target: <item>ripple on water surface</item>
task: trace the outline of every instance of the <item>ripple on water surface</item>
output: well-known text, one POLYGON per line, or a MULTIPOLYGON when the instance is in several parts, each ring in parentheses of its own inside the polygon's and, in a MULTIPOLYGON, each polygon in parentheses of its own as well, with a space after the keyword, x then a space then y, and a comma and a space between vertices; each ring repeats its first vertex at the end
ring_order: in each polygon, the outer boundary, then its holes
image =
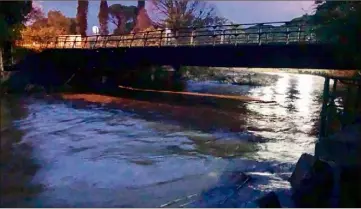
MULTIPOLYGON (((45 190, 38 195, 30 204, 37 206, 86 206, 99 207, 110 206, 156 207, 170 200, 201 191, 214 186, 223 172, 227 170, 242 170, 252 172, 256 181, 240 192, 239 201, 248 201, 272 189, 284 189, 289 187, 286 180, 295 162, 302 152, 312 152, 315 137, 311 132, 320 104, 316 98, 322 88, 322 81, 318 77, 283 74, 274 85, 263 87, 247 87, 228 85, 233 94, 244 94, 277 102, 268 104, 253 102, 238 105, 243 111, 232 110, 233 118, 239 118, 239 131, 231 131, 216 127, 209 132, 185 123, 179 123, 173 118, 156 118, 144 117, 135 111, 114 110, 93 106, 82 108, 74 108, 69 105, 49 103, 32 99, 27 106, 29 114, 27 118, 16 122, 17 126, 25 132, 22 143, 30 144, 33 148, 33 157, 42 166, 33 179, 33 184, 42 184, 45 190)), ((224 91, 227 86, 214 84, 200 83, 190 85, 189 89, 212 92, 224 91)), ((197 119, 206 121, 211 125, 215 117, 197 119)), ((227 114, 216 120, 227 120, 227 114)), ((154 114, 164 114, 160 112, 154 114)))

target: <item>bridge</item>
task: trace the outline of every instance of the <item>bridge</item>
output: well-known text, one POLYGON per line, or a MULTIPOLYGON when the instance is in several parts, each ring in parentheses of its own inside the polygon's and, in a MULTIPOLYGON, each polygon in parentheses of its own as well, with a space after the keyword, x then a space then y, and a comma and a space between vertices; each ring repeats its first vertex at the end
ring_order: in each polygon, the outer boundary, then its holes
POLYGON ((132 47, 158 47, 171 46, 175 47, 182 46, 199 46, 210 45, 214 46, 225 45, 230 45, 234 46, 255 44, 259 45, 270 44, 311 43, 316 43, 315 35, 312 32, 312 27, 306 24, 289 22, 269 22, 267 23, 239 24, 227 25, 221 25, 201 27, 187 28, 181 28, 176 30, 164 29, 156 29, 127 34, 122 36, 112 35, 105 35, 107 36, 98 35, 83 37, 74 35, 51 37, 31 37, 32 42, 19 42, 20 45, 31 48, 36 47, 41 49, 52 48, 80 48, 84 49, 107 48, 132 47))
POLYGON ((41 50, 38 56, 50 60, 66 62, 78 65, 80 60, 87 60, 88 64, 84 63, 78 67, 85 67, 91 65, 95 68, 120 69, 138 65, 169 65, 177 67, 184 66, 244 67, 271 68, 296 68, 319 69, 354 69, 358 67, 352 60, 338 59, 337 54, 337 47, 330 44, 319 41, 314 33, 314 27, 303 22, 269 22, 263 23, 223 25, 176 29, 178 30, 157 29, 128 34, 121 36, 111 35, 103 36, 99 35, 83 37, 74 35, 53 37, 26 37, 25 41, 18 41, 17 46, 41 50))

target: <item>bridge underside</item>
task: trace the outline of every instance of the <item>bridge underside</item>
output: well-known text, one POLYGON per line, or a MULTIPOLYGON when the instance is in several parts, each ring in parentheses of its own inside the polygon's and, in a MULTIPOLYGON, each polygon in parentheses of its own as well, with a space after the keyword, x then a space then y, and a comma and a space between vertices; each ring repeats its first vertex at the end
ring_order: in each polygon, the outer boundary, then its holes
POLYGON ((113 48, 85 49, 48 49, 43 51, 24 60, 18 67, 23 66, 42 65, 46 62, 48 66, 58 66, 62 68, 80 68, 84 69, 119 70, 137 66, 148 65, 194 66, 227 67, 273 68, 323 69, 342 70, 358 69, 361 68, 350 60, 341 60, 336 58, 337 49, 333 46, 317 44, 310 44, 304 45, 296 44, 294 45, 290 44, 288 45, 265 45, 261 46, 257 45, 221 46, 207 46, 151 47, 113 48))

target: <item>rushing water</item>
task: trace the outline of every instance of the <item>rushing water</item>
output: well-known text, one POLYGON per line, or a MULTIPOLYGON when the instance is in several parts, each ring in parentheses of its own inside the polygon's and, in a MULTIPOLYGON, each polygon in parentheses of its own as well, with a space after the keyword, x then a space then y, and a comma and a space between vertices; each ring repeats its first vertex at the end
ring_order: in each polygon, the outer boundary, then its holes
POLYGON ((211 105, 202 109, 201 105, 194 104, 183 108, 184 112, 176 117, 179 106, 169 105, 159 110, 151 108, 145 113, 132 106, 136 101, 126 108, 112 108, 96 105, 76 107, 70 102, 57 102, 33 98, 6 98, 2 101, 1 128, 2 160, 1 164, 2 180, 7 182, 2 187, 1 205, 6 206, 63 207, 156 207, 171 200, 202 191, 215 185, 224 171, 237 170, 250 172, 255 180, 239 191, 238 201, 241 203, 250 201, 271 190, 282 191, 289 187, 287 180, 299 156, 304 152, 313 152, 316 135, 315 131, 321 103, 319 98, 322 90, 323 79, 315 76, 303 75, 280 74, 280 78, 273 85, 265 87, 240 86, 210 82, 187 82, 188 91, 240 95, 247 95, 262 99, 276 101, 274 103, 245 102, 233 101, 231 105, 218 99, 211 105))

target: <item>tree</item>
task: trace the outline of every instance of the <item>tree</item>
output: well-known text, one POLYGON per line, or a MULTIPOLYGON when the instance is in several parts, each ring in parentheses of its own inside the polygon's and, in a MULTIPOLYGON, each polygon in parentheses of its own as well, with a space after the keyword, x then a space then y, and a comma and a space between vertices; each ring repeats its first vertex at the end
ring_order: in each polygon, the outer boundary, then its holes
POLYGON ((108 9, 108 5, 106 0, 101 0, 100 5, 99 13, 98 16, 100 28, 100 34, 103 35, 107 35, 109 34, 108 25, 109 14, 108 9))
POLYGON ((77 14, 76 18, 77 22, 77 33, 83 36, 86 36, 87 26, 87 16, 89 3, 88 0, 78 0, 77 14))
POLYGON ((0 47, 4 46, 6 41, 7 43, 8 41, 12 42, 17 39, 18 36, 21 28, 23 27, 23 25, 26 21, 29 13, 31 12, 32 8, 32 1, 0 1, 0 47))
POLYGON ((69 33, 67 34, 77 34, 77 23, 76 18, 68 18, 70 22, 69 29, 69 33))
POLYGON ((116 26, 116 27, 113 33, 116 34, 125 34, 130 32, 133 28, 136 20, 137 15, 137 7, 133 6, 124 6, 120 4, 114 4, 109 7, 109 13, 110 17, 109 21, 116 26))
POLYGON ((59 11, 49 11, 46 18, 44 15, 40 16, 40 15, 36 18, 32 24, 28 26, 21 32, 23 37, 24 41, 45 41, 49 39, 49 38, 53 38, 59 35, 63 35, 76 34, 76 29, 75 25, 76 23, 75 18, 69 18, 65 16, 59 11))
POLYGON ((155 17, 154 22, 159 26, 163 28, 168 27, 166 28, 175 29, 185 27, 198 27, 208 25, 212 25, 217 22, 221 20, 226 20, 221 18, 216 18, 215 8, 211 5, 204 1, 194 0, 196 1, 182 0, 151 0, 152 6, 152 10, 155 14, 154 15, 155 17))
POLYGON ((15 41, 18 37, 20 33, 19 33, 24 24, 27 20, 28 14, 31 12, 33 3, 32 1, 0 1, 0 71, 2 71, 5 63, 11 59, 12 47, 15 41))
POLYGON ((339 47, 338 54, 340 59, 352 57, 355 63, 361 63, 361 53, 360 49, 361 43, 361 2, 355 1, 316 1, 316 10, 314 14, 310 19, 310 23, 315 24, 315 32, 318 40, 323 41, 337 45, 339 47))
POLYGON ((145 7, 145 1, 143 0, 138 0, 136 16, 135 24, 133 29, 132 32, 136 32, 143 31, 147 29, 152 28, 154 24, 150 17, 149 16, 147 11, 145 7))

